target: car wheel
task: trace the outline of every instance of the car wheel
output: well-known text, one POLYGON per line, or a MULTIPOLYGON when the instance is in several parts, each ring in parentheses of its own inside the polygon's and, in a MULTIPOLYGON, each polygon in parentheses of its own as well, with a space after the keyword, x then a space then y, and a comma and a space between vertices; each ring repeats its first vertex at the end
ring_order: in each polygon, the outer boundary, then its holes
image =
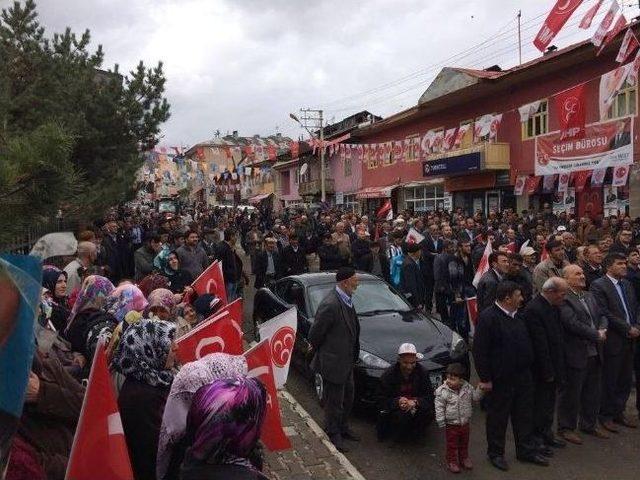
POLYGON ((316 372, 314 375, 314 387, 316 394, 316 396, 318 400, 321 405, 324 403, 324 381, 322 376, 320 373, 316 372))

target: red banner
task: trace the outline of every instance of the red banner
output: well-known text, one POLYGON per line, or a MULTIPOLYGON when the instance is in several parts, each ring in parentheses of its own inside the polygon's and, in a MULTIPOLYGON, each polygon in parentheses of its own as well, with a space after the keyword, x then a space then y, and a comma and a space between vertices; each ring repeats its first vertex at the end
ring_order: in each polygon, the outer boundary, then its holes
POLYGON ((541 28, 533 42, 534 45, 543 53, 550 43, 567 21, 573 13, 581 4, 583 0, 557 0, 557 1, 541 28))
POLYGON ((242 339, 242 331, 227 310, 206 320, 185 335, 181 337, 176 341, 177 347, 177 356, 182 364, 200 359, 208 354, 220 352, 235 355, 241 355, 243 352, 242 339))
POLYGON ((560 140, 583 138, 585 134, 586 104, 585 95, 585 84, 581 84, 569 89, 555 95, 555 103, 561 131, 560 140))
POLYGON ((466 303, 469 319, 470 324, 474 330, 477 323, 478 312, 477 297, 466 298, 466 303))
POLYGON ((591 7, 585 14, 582 19, 579 25, 579 28, 586 29, 590 28, 593 19, 597 13, 604 0, 598 0, 598 2, 591 7))
POLYGON ((606 46, 627 26, 627 21, 625 15, 621 14, 612 28, 606 35, 599 50, 598 49, 597 55, 599 55, 606 46))
POLYGON ((621 63, 625 63, 627 59, 636 49, 640 45, 638 41, 630 27, 625 34, 619 50, 618 54, 616 58, 616 62, 621 63))
POLYGON ((262 341, 244 354, 248 365, 248 377, 256 378, 262 382, 267 392, 267 410, 261 434, 261 440, 270 451, 286 450, 292 447, 289 439, 283 431, 279 403, 273 375, 269 343, 268 339, 262 341))
POLYGON ((541 178, 540 176, 536 176, 532 177, 528 177, 526 180, 525 187, 526 192, 530 195, 535 193, 538 188, 539 184, 540 184, 541 178))
POLYGON ((603 41, 606 36, 610 26, 611 26, 616 15, 619 9, 619 5, 617 1, 613 1, 609 9, 601 21, 600 25, 591 38, 591 42, 597 47, 601 46, 603 41))
POLYGON ((591 170, 583 170, 575 172, 574 179, 574 185, 576 193, 579 193, 583 191, 587 180, 591 174, 591 170))
POLYGON ((220 299, 223 305, 227 305, 227 299, 224 278, 222 270, 222 263, 219 261, 215 261, 193 282, 192 286, 198 295, 201 295, 206 293, 214 295, 220 299))

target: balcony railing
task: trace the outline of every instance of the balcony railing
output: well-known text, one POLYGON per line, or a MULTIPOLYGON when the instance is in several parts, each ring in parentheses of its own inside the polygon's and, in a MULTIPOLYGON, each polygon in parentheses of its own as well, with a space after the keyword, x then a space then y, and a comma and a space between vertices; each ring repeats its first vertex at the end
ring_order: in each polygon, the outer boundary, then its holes
MULTIPOLYGON (((311 195, 321 195, 321 181, 318 179, 305 182, 300 182, 298 186, 298 193, 300 196, 311 195)), ((325 189, 326 193, 335 193, 335 186, 334 179, 327 178, 325 181, 325 189)))

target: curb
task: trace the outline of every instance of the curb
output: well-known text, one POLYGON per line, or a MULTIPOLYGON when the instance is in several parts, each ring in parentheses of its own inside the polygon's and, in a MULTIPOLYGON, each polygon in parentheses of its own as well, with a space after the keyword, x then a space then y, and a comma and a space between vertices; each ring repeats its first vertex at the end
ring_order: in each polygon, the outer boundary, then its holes
POLYGON ((297 401, 290 393, 284 390, 280 390, 279 395, 286 399, 290 403, 292 404, 293 408, 304 420, 310 428, 338 461, 351 477, 356 480, 366 480, 365 478, 348 459, 345 455, 338 451, 328 438, 322 429, 302 406, 297 401))

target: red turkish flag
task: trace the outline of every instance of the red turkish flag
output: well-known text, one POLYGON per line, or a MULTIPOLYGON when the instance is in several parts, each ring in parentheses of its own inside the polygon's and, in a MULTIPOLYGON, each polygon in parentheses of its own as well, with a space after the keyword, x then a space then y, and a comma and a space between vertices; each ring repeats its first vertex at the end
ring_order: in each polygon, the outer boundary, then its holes
POLYGON ((555 103, 561 131, 560 140, 584 138, 585 133, 586 108, 585 93, 585 84, 583 83, 555 95, 555 103))
POLYGON ((569 19, 573 13, 581 4, 583 0, 558 0, 549 14, 533 42, 534 46, 542 52, 544 52, 553 39, 569 19))
POLYGON ((299 143, 296 141, 291 141, 290 146, 291 155, 292 159, 298 158, 299 156, 299 143))
POLYGON ((525 183, 525 187, 527 194, 534 194, 538 187, 541 180, 541 176, 536 176, 532 177, 527 178, 525 183))
POLYGON ((176 341, 177 347, 177 356, 182 364, 200 359, 208 354, 220 352, 235 355, 239 355, 243 353, 242 339, 242 329, 229 312, 226 310, 214 315, 180 338, 176 341))
POLYGON ((575 172, 574 177, 574 184, 575 190, 578 194, 583 191, 587 180, 591 174, 591 170, 586 170, 575 172))
POLYGON ((278 398, 273 375, 271 355, 270 351, 269 340, 265 339, 244 354, 248 365, 248 372, 247 376, 251 378, 257 378, 264 386, 267 392, 267 410, 261 434, 261 440, 270 451, 274 451, 285 450, 291 448, 291 444, 282 427, 282 423, 278 398))
POLYGON ((477 324, 478 310, 477 297, 466 298, 466 303, 469 321, 471 334, 472 336, 477 324))
POLYGON ((206 293, 213 294, 220 299, 223 305, 227 305, 227 299, 224 278, 222 270, 222 263, 219 261, 214 261, 191 285, 198 295, 201 295, 206 293))
POLYGON ((477 288, 477 286, 482 276, 488 271, 490 267, 489 262, 489 257, 492 253, 492 249, 491 242, 487 240, 487 243, 473 280, 472 282, 473 286, 477 288))
POLYGON ((134 480, 121 420, 104 349, 104 343, 100 342, 96 350, 83 403, 77 428, 75 434, 65 477, 66 480, 93 480, 99 477, 117 480, 134 480))
POLYGON ((378 219, 384 219, 386 218, 388 213, 392 211, 392 207, 391 200, 387 199, 385 203, 382 206, 377 212, 376 215, 378 219))
POLYGON ((579 25, 579 28, 586 29, 590 28, 593 19, 597 13, 604 0, 598 0, 598 2, 591 7, 585 14, 582 19, 579 25))
POLYGON ((597 55, 599 55, 602 51, 627 25, 627 21, 625 15, 621 14, 612 28, 606 35, 599 50, 598 49, 597 55))

